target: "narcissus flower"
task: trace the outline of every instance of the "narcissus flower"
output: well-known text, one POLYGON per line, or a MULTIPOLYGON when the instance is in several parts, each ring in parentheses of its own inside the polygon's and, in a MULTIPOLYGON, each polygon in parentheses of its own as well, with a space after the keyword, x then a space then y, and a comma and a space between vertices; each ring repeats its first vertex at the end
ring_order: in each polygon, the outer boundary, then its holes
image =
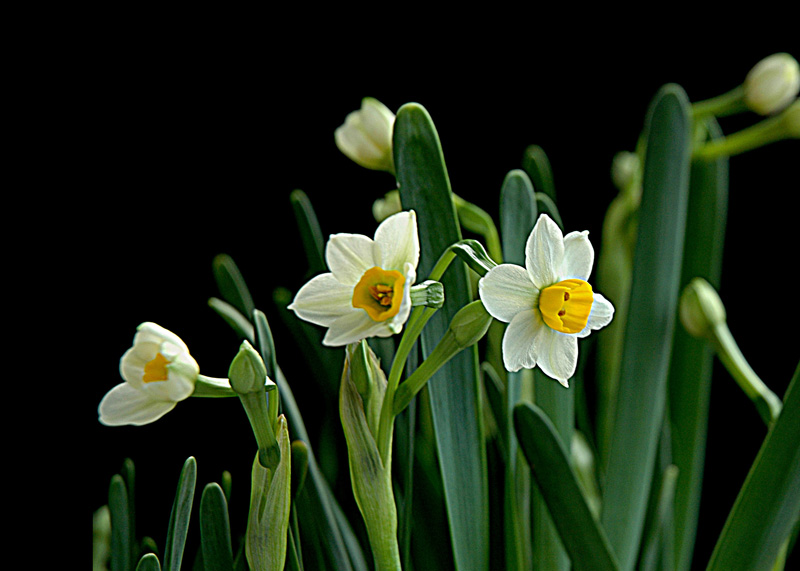
POLYGON ((340 151, 356 163, 366 168, 394 172, 392 140, 395 115, 381 102, 373 98, 367 97, 362 100, 361 108, 348 114, 343 124, 334 131, 335 141, 340 151))
POLYGON ((193 394, 199 373, 199 367, 185 344, 177 335, 154 323, 146 322, 138 326, 132 347, 120 359, 120 373, 125 382, 116 386, 105 395, 99 406, 99 421, 106 425, 113 426, 130 424, 141 425, 153 422, 174 408, 177 403, 193 394))
POLYGON ((420 249, 415 211, 406 211, 390 216, 379 225, 373 238, 355 234, 336 234, 331 236, 326 247, 326 261, 330 272, 314 277, 300 289, 289 307, 301 319, 329 328, 322 343, 329 346, 341 346, 370 337, 387 337, 400 332, 410 313, 411 305, 410 290, 415 281, 420 249))
POLYGON ((489 314, 501 321, 509 324, 504 334, 502 348, 504 364, 507 370, 512 371, 539 366, 545 374, 568 387, 568 380, 575 372, 578 355, 578 339, 610 323, 614 310, 613 305, 599 293, 595 292, 587 281, 593 267, 594 251, 588 237, 588 231, 568 233, 565 237, 558 226, 545 214, 541 214, 526 243, 525 267, 509 264, 501 264, 490 270, 479 282, 480 298, 489 314))

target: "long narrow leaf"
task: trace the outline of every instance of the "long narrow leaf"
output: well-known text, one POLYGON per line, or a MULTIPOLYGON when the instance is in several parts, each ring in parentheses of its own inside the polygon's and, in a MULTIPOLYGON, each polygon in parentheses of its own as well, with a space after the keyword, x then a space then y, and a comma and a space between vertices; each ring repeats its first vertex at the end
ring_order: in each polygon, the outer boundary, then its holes
POLYGON ((714 550, 707 571, 720 571, 734 569, 771 569, 800 516, 800 386, 800 363, 787 391, 781 413, 765 439, 741 489, 714 550))
POLYGON ((130 528, 128 492, 124 480, 121 475, 117 474, 111 478, 108 503, 111 521, 111 571, 127 571, 132 568, 134 543, 134 539, 130 528))
POLYGON ((220 254, 215 257, 212 264, 215 278, 217 282, 222 298, 235 307, 244 314, 248 315, 253 311, 254 307, 253 299, 238 267, 230 256, 226 254, 220 254))
POLYGON ((623 570, 632 569, 637 559, 665 407, 668 369, 676 314, 687 202, 691 146, 689 107, 686 95, 678 85, 667 85, 658 92, 649 110, 646 125, 647 141, 640 212, 628 314, 623 349, 614 425, 612 429, 601 518, 623 570))
MULTIPOLYGON (((505 479, 504 509, 506 565, 507 570, 526 569, 533 563, 530 494, 530 472, 523 462, 518 462, 519 448, 514 428, 512 415, 514 407, 525 399, 532 387, 532 376, 529 371, 507 372, 507 384, 504 392, 505 400, 503 417, 506 421, 505 429, 507 433, 505 440, 507 452, 505 479)), ((533 185, 525 171, 517 170, 508 173, 502 185, 500 200, 500 218, 503 258, 508 263, 525 266, 525 246, 529 235, 536 221, 537 211, 533 185)))
POLYGON ((152 553, 148 553, 143 556, 139 561, 136 568, 136 571, 161 571, 161 566, 158 557, 152 553))
MULTIPOLYGON (((670 366, 669 390, 672 443, 672 461, 679 469, 675 492, 674 520, 675 530, 675 559, 678 569, 689 569, 696 533, 704 466, 713 356, 713 350, 707 342, 690 336, 682 327, 676 327, 670 366)), ((681 280, 681 291, 693 277, 702 277, 718 290, 719 285, 727 210, 728 188, 728 158, 720 158, 713 161, 700 161, 692 164, 681 280)), ((710 121, 706 126, 710 138, 722 136, 717 123, 710 121)))
POLYGON ((170 517, 164 554, 164 571, 180 571, 191 515, 196 482, 197 465, 194 457, 189 457, 184 464, 179 479, 170 517))
POLYGON ((233 556, 227 503, 222 489, 217 483, 209 483, 204 489, 201 497, 200 508, 200 528, 203 560, 206 571, 233 571, 233 556))
MULTIPOLYGON (((461 571, 486 569, 488 565, 489 538, 486 460, 481 419, 476 348, 472 347, 455 356, 429 381, 428 386, 456 566, 461 571)), ((418 274, 425 277, 448 247, 461 239, 448 176, 437 132, 427 111, 421 105, 410 103, 398 109, 394 127, 393 146, 398 185, 403 208, 415 210, 419 220, 421 254, 418 274)), ((446 303, 427 324, 422 335, 423 356, 433 349, 447 330, 451 319, 463 306, 472 301, 467 272, 462 265, 453 265, 441 280, 445 289, 446 303)))
POLYGON ((524 403, 517 406, 514 411, 514 420, 518 439, 531 468, 535 480, 548 507, 575 569, 590 569, 594 571, 616 571, 618 567, 614 554, 602 527, 592 514, 567 455, 566 449, 551 421, 536 405, 524 403))
POLYGON ((290 199, 295 215, 304 249, 309 265, 308 271, 309 275, 326 271, 326 265, 324 255, 324 242, 322 232, 316 214, 308 197, 303 191, 296 189, 290 194, 290 199))

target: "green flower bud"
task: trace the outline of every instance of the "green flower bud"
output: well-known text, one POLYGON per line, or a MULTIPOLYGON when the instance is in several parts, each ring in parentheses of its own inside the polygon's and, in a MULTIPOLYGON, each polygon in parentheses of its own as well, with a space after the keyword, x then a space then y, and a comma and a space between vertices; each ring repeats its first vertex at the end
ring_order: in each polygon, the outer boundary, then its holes
POLYGON ((246 339, 241 345, 239 351, 230 366, 228 373, 230 384, 234 391, 239 394, 245 394, 263 391, 268 381, 266 367, 260 355, 246 339))
POLYGON ((768 115, 778 112, 783 109, 795 99, 800 91, 800 66, 793 56, 787 53, 777 53, 765 58, 755 65, 746 77, 744 84, 744 98, 748 107, 755 112, 762 115, 768 115))
POLYGON ((723 304, 714 288, 703 278, 694 278, 685 288, 681 297, 679 311, 681 321, 686 330, 694 337, 709 337, 716 326, 726 322, 726 312, 723 304))
POLYGON ((625 191, 635 182, 638 177, 638 172, 640 165, 639 157, 634 153, 628 151, 624 151, 616 154, 613 159, 612 166, 612 181, 619 191, 625 191))
POLYGON ((481 301, 475 301, 463 307, 451 320, 450 328, 459 349, 464 349, 478 342, 486 333, 492 321, 492 317, 486 310, 481 301))
POLYGON ((394 190, 385 194, 383 198, 380 198, 374 201, 372 211, 375 220, 380 223, 387 218, 392 215, 402 211, 401 201, 400 200, 399 191, 394 190))

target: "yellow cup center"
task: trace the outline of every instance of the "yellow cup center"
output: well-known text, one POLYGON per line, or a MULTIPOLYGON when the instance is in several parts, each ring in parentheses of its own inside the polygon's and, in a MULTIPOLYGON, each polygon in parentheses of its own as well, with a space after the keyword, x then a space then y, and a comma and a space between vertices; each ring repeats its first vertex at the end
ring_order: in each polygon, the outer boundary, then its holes
POLYGON ((400 272, 393 270, 384 270, 379 267, 373 267, 365 272, 354 289, 352 300, 353 307, 364 309, 374 321, 384 321, 396 315, 399 311, 403 296, 405 278, 400 272))
POLYGON ((168 377, 167 367, 170 363, 159 351, 154 358, 145 365, 144 370, 143 382, 148 383, 158 381, 166 381, 168 377))
POLYGON ((539 308, 546 324, 553 329, 565 333, 577 333, 584 329, 587 324, 593 301, 593 295, 591 285, 581 279, 569 279, 557 283, 542 290, 539 299, 539 308))

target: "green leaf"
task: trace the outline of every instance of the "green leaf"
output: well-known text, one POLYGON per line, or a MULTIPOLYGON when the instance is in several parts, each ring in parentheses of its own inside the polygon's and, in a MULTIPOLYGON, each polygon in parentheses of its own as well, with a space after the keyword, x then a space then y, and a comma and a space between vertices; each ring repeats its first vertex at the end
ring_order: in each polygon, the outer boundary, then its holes
POLYGON ((164 571, 180 571, 192 509, 196 483, 196 475, 197 469, 195 457, 188 457, 184 464, 180 476, 170 516, 164 554, 164 571))
POLYGON ((542 148, 537 145, 530 145, 525 150, 523 157, 523 169, 526 171, 533 183, 533 187, 547 196, 555 203, 556 197, 555 188, 552 170, 548 157, 542 148))
POLYGON ((132 569, 134 542, 133 531, 130 527, 129 508, 129 499, 125 481, 121 475, 115 474, 110 480, 108 505, 111 519, 111 570, 116 571, 127 571, 132 569))
POLYGON ((771 569, 800 516, 800 386, 800 363, 787 391, 781 413, 767 435, 750 470, 724 526, 708 566, 708 571, 719 571, 733 569, 771 569))
POLYGON ((298 226, 304 250, 306 254, 309 266, 308 275, 316 274, 327 270, 324 254, 324 244, 323 235, 316 214, 308 197, 302 190, 296 189, 291 193, 290 198, 298 226))
POLYGON ((254 305, 253 300, 244 280, 238 267, 230 256, 226 254, 220 254, 215 257, 212 264, 215 278, 219 289, 223 299, 235 307, 244 314, 248 315, 254 310, 254 305))
POLYGON ((253 339, 254 335, 254 330, 252 325, 244 315, 234 306, 221 299, 212 297, 208 301, 208 305, 224 319, 241 338, 253 339))
MULTIPOLYGON (((477 349, 473 347, 460 353, 446 363, 428 383, 440 468, 442 476, 456 567, 462 571, 487 569, 489 547, 487 473, 477 369, 477 349)), ((419 104, 409 103, 398 110, 394 127, 393 146, 398 185, 403 209, 415 209, 419 222, 421 256, 417 275, 428 275, 440 256, 453 244, 460 241, 461 237, 448 176, 438 135, 428 112, 419 104)), ((445 286, 446 303, 428 322, 421 336, 424 357, 446 332, 453 317, 460 308, 473 300, 466 268, 457 264, 449 268, 440 281, 445 286)))
POLYGON ((623 348, 614 425, 612 426, 601 519, 623 570, 632 569, 637 558, 665 408, 668 369, 676 318, 688 192, 691 145, 689 106, 687 97, 679 86, 667 85, 658 92, 649 109, 645 128, 647 138, 638 234, 635 250, 631 290, 623 348))
POLYGON ((594 571, 614 571, 618 569, 614 554, 602 527, 593 516, 579 485, 576 475, 569 461, 565 447, 551 421, 538 406, 523 402, 514 408, 514 421, 519 442, 531 468, 533 476, 553 518, 554 523, 575 569, 590 569, 594 571))
POLYGON ((223 490, 218 484, 213 482, 206 485, 201 496, 200 509, 200 530, 203 558, 206 571, 233 571, 233 557, 228 509, 223 490))
MULTIPOLYGON (((672 439, 672 461, 679 469, 675 492, 674 520, 675 530, 675 559, 678 569, 690 568, 696 534, 704 467, 713 356, 713 350, 707 341, 690 336, 683 327, 676 327, 668 382, 672 439)), ((685 242, 682 267, 681 290, 696 276, 702 277, 718 290, 719 287, 728 198, 728 158, 721 158, 713 161, 695 161, 691 168, 685 242)), ((704 126, 710 138, 719 138, 723 133, 712 118, 704 126)))
MULTIPOLYGON (((523 569, 532 562, 537 569, 537 562, 533 560, 533 549, 531 519, 531 482, 529 469, 520 459, 520 452, 513 423, 513 408, 524 400, 531 400, 525 392, 530 392, 533 385, 533 375, 531 371, 507 372, 507 385, 501 392, 503 399, 503 413, 497 419, 504 422, 504 440, 507 457, 505 466, 504 511, 506 567, 510 570, 523 569)), ((500 222, 504 262, 525 266, 525 246, 536 221, 537 209, 533 186, 527 174, 521 170, 512 170, 505 176, 500 195, 500 222)), ((490 383, 497 382, 497 374, 490 376, 490 383)), ((487 393, 494 387, 488 382, 487 393)))
POLYGON ((140 560, 136 568, 136 571, 161 571, 161 566, 158 557, 152 553, 148 553, 143 556, 140 560))

